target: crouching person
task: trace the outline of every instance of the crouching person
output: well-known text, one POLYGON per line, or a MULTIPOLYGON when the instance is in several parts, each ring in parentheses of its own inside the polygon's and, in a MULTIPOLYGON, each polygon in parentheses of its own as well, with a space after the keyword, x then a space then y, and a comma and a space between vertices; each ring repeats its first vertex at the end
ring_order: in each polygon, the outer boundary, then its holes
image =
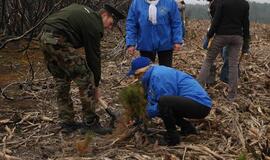
POLYGON ((184 118, 197 119, 202 119, 206 117, 209 113, 211 109, 212 103, 210 98, 207 93, 195 79, 191 76, 181 71, 171 68, 164 66, 150 65, 151 60, 145 57, 138 57, 132 61, 131 68, 128 75, 133 75, 140 80, 144 88, 147 98, 148 103, 146 107, 147 113, 150 119, 159 116, 163 120, 165 127, 167 131, 164 137, 168 145, 177 145, 180 141, 180 135, 181 135, 196 134, 196 128, 188 121, 184 118), (180 126, 181 130, 180 134, 177 131, 176 126, 180 126))

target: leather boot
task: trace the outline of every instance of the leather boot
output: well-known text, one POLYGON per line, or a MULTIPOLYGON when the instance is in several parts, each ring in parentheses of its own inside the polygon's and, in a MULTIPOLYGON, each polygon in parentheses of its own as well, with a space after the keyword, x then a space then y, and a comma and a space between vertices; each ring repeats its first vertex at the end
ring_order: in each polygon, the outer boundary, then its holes
POLYGON ((66 133, 64 134, 69 134, 75 131, 80 128, 80 125, 78 123, 74 122, 64 122, 60 123, 61 128, 61 132, 66 133))
POLYGON ((196 128, 188 121, 182 118, 178 119, 176 119, 176 125, 180 127, 181 129, 180 134, 184 136, 186 136, 192 134, 197 134, 196 128))
POLYGON ((180 137, 179 133, 175 130, 169 130, 169 132, 168 130, 164 136, 164 138, 168 146, 174 146, 180 143, 180 137))
POLYGON ((83 132, 85 132, 85 133, 90 131, 91 133, 91 131, 101 135, 110 134, 112 133, 112 128, 108 127, 108 128, 101 126, 100 121, 99 123, 99 118, 95 113, 91 114, 94 116, 87 116, 89 117, 85 119, 84 122, 83 132))

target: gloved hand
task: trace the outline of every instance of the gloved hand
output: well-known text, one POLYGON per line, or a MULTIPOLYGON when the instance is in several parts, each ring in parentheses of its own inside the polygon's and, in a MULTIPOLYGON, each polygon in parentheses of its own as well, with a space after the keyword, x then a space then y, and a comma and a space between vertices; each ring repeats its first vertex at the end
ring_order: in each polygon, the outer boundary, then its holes
POLYGON ((249 53, 250 45, 249 47, 250 43, 250 39, 246 38, 248 39, 244 39, 242 47, 242 53, 249 53))
POLYGON ((204 49, 208 49, 209 42, 209 38, 206 36, 205 35, 203 42, 203 47, 204 49))
POLYGON ((133 126, 138 126, 143 124, 143 120, 137 117, 136 117, 134 121, 133 126))

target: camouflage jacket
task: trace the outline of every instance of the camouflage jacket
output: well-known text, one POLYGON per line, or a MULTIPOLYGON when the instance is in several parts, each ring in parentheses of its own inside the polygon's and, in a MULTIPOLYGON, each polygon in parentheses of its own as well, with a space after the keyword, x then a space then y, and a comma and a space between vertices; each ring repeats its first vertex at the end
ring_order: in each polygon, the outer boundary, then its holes
POLYGON ((89 7, 77 4, 72 4, 65 8, 64 8, 48 17, 46 21, 45 20, 45 25, 52 27, 63 33, 66 37, 68 42, 72 44, 74 48, 79 48, 84 47, 86 56, 87 64, 94 74, 95 81, 95 85, 98 86, 100 81, 101 75, 100 43, 102 36, 103 38, 104 30, 102 19, 100 15, 89 8, 89 7))

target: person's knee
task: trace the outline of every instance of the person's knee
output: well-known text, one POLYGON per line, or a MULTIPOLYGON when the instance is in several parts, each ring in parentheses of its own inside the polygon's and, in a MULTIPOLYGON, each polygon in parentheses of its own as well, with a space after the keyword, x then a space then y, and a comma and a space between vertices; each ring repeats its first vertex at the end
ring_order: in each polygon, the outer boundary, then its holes
POLYGON ((158 104, 159 112, 161 116, 168 115, 170 111, 170 109, 168 105, 168 97, 164 96, 160 97, 160 98, 158 102, 158 104))
POLYGON ((198 119, 203 119, 207 116, 208 116, 211 110, 211 108, 206 108, 202 111, 201 112, 201 113, 198 117, 198 119))
POLYGON ((166 107, 167 98, 165 96, 161 96, 159 99, 158 103, 159 107, 159 108, 163 108, 166 107))

